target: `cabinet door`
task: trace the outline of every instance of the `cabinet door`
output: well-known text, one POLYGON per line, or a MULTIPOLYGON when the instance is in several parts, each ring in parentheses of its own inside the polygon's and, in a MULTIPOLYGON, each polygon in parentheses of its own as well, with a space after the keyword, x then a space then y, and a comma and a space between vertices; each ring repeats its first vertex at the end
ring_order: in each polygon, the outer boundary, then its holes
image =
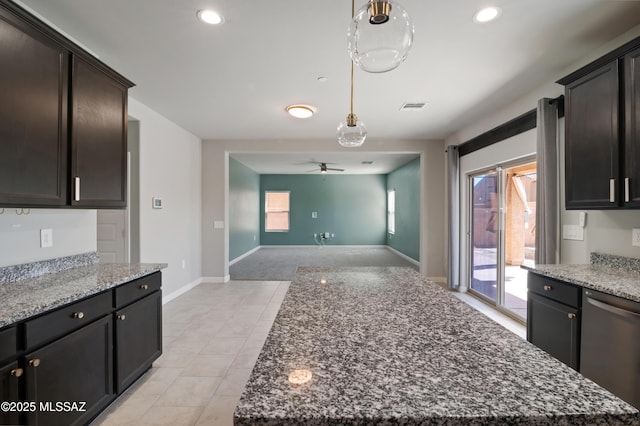
POLYGON ((530 292, 528 296, 527 340, 564 363, 577 370, 579 366, 579 359, 578 355, 580 322, 578 310, 530 292))
POLYGON ((624 79, 625 115, 625 147, 624 202, 626 207, 640 207, 640 48, 624 56, 625 73, 624 79))
POLYGON ((0 206, 58 206, 66 204, 67 166, 67 148, 68 54, 62 47, 0 7, 0 206))
POLYGON ((614 61, 566 86, 565 188, 567 209, 608 209, 618 207, 620 198, 619 165, 619 93, 618 60, 614 61))
MULTIPOLYGON (((22 380, 23 374, 23 370, 18 367, 17 361, 0 368, 0 388, 2 393, 1 400, 4 402, 19 401, 19 381, 22 380)), ((13 425, 20 424, 19 412, 15 411, 6 411, 2 410, 0 413, 0 424, 5 425, 13 425)))
POLYGON ((29 415, 29 424, 50 425, 80 425, 88 422, 113 399, 113 365, 112 323, 111 316, 107 316, 44 347, 25 356, 26 382, 26 400, 41 404, 52 403, 51 410, 39 410, 29 415), (57 404, 70 404, 77 403, 77 407, 85 411, 69 410, 56 411, 57 404))
POLYGON ((104 71, 74 55, 72 59, 72 150, 72 177, 71 181, 72 205, 85 208, 124 208, 126 204, 127 162, 127 88, 112 78, 104 71))
POLYGON ((162 354, 162 320, 161 291, 158 291, 120 310, 115 313, 116 353, 116 389, 118 393, 122 392, 150 367, 153 361, 162 354))

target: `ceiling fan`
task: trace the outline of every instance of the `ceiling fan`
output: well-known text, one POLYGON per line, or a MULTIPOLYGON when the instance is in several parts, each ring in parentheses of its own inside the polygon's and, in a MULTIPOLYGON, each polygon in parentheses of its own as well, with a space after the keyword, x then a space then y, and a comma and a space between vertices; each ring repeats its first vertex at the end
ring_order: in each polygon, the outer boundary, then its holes
POLYGON ((343 169, 327 167, 327 163, 318 163, 319 169, 313 169, 306 172, 309 172, 320 171, 321 174, 325 174, 329 171, 335 171, 342 172, 345 170, 343 169))

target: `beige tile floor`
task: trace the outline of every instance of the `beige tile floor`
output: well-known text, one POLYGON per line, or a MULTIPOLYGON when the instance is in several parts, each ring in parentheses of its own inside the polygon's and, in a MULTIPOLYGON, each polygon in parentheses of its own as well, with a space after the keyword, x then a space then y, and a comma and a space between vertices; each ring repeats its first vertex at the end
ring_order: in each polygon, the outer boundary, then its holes
POLYGON ((234 281, 224 284, 202 284, 163 306, 163 354, 153 365, 152 369, 136 382, 102 414, 91 425, 168 425, 177 426, 208 425, 223 426, 232 425, 232 414, 288 288, 289 282, 234 281))
MULTIPOLYGON (((93 425, 148 425, 195 426, 203 425, 224 426, 232 425, 232 414, 289 286, 288 282, 232 281, 225 284, 202 284, 163 306, 163 354, 153 365, 152 369, 133 385, 91 424, 93 425)), ((463 295, 461 299, 518 334, 523 335, 523 327, 492 308, 463 295)))

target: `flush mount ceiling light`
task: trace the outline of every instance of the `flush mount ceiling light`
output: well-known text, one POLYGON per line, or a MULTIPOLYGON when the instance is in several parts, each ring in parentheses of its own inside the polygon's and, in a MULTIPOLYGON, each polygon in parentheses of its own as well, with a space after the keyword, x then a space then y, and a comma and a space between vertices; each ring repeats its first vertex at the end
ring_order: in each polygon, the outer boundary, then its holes
POLYGON ((499 17, 500 13, 501 13, 501 9, 497 7, 487 7, 478 11, 474 16, 474 21, 478 23, 485 23, 494 20, 499 17))
POLYGON ((198 19, 207 24, 214 25, 219 25, 224 22, 224 18, 218 13, 214 11, 209 9, 199 10, 197 14, 198 19))
MULTIPOLYGON (((337 132, 338 143, 342 146, 347 147, 360 147, 364 142, 367 135, 366 127, 362 121, 359 121, 356 115, 353 111, 354 76, 354 61, 351 59, 351 76, 350 82, 351 86, 350 97, 350 111, 345 120, 338 125, 337 132)), ((352 0, 352 16, 353 18, 355 8, 354 3, 355 0, 352 0)))
POLYGON ((395 69, 405 60, 412 45, 414 33, 414 26, 406 10, 394 0, 381 1, 377 0, 370 0, 353 17, 349 27, 347 36, 349 53, 353 61, 363 70, 372 73, 381 73, 395 69))
POLYGON ((291 116, 302 119, 311 117, 315 114, 316 110, 315 108, 311 106, 298 104, 299 105, 291 105, 286 107, 286 110, 291 116))

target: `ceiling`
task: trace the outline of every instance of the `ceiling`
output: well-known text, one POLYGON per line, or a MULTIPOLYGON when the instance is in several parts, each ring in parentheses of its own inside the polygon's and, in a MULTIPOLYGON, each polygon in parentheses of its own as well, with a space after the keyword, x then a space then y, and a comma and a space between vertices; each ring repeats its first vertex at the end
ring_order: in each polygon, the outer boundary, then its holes
MULTIPOLYGON (((227 140, 335 140, 336 125, 349 113, 349 84, 350 62, 346 47, 346 31, 351 15, 350 1, 273 0, 268 2, 239 0, 24 0, 19 1, 99 56, 105 62, 137 84, 129 95, 202 139, 227 140), (206 26, 196 19, 197 10, 211 6, 225 16, 225 23, 219 27, 206 26), (318 114, 304 121, 287 116, 285 107, 296 102, 315 105, 318 114)), ((612 39, 638 24, 640 1, 590 0, 496 0, 503 13, 497 21, 481 25, 472 21, 473 14, 487 4, 487 0, 401 0, 415 23, 414 45, 405 63, 395 70, 382 74, 371 74, 355 69, 355 112, 368 128, 368 141, 402 139, 442 139, 534 89, 561 76, 569 66, 612 39), (426 109, 407 113, 399 110, 404 102, 428 102, 426 109)), ((331 160, 304 154, 291 161, 331 160)), ((357 0, 356 8, 365 4, 365 0, 357 0)))

